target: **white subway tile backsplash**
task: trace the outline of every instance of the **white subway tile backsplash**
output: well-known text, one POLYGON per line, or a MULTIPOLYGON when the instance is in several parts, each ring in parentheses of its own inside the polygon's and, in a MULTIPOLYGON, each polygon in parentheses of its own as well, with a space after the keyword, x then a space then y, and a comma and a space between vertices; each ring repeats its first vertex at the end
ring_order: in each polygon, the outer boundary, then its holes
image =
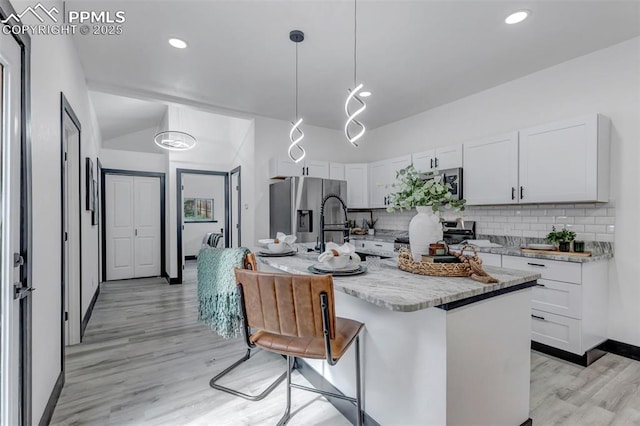
POLYGON ((579 224, 590 225, 595 224, 595 217, 591 216, 584 216, 582 217, 576 217, 574 218, 575 224, 579 224))
POLYGON ((606 233, 607 231, 606 226, 604 225, 585 225, 585 232, 600 233, 606 233))
POLYGON ((605 217, 595 217, 595 224, 613 225, 615 223, 615 219, 616 218, 607 216, 605 217))
MULTIPOLYGON (((479 234, 490 235, 506 235, 543 238, 555 227, 557 231, 565 227, 577 232, 577 239, 588 241, 612 241, 615 233, 615 207, 609 204, 561 204, 527 205, 468 206, 464 212, 455 212, 447 211, 442 215, 448 220, 459 218, 476 221, 476 229, 479 234)), ((410 222, 416 211, 389 213, 383 210, 375 210, 373 216, 379 219, 377 228, 382 229, 407 231, 410 222)))

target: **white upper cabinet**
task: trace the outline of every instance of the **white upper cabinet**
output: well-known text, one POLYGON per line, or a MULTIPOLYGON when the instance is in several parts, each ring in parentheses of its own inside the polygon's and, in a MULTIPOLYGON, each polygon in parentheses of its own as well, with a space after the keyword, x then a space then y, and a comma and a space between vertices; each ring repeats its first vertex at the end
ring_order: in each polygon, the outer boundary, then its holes
POLYGON ((514 132, 506 134, 465 143, 463 147, 464 154, 463 195, 469 205, 498 204, 512 204, 518 202, 518 132, 514 132))
POLYGON ((329 163, 325 161, 303 161, 296 163, 288 158, 284 159, 272 158, 270 161, 270 176, 272 179, 279 178, 299 176, 305 176, 323 178, 329 178, 329 163))
POLYGON ((460 144, 437 148, 433 150, 431 150, 418 153, 412 155, 412 161, 415 168, 421 172, 428 172, 434 170, 439 170, 463 167, 463 146, 460 144))
POLYGON ((364 163, 359 163, 355 164, 344 164, 344 177, 347 182, 347 203, 349 208, 368 208, 368 194, 369 190, 368 183, 368 164, 364 163))
POLYGON ((296 163, 291 160, 287 159, 282 159, 272 158, 270 161, 270 176, 272 179, 277 178, 281 178, 295 176, 303 176, 303 169, 304 165, 301 163, 296 163))
POLYGON ((328 162, 324 161, 306 161, 304 167, 305 167, 303 176, 321 178, 329 178, 330 170, 328 162))
POLYGON ((396 179, 396 172, 401 169, 405 168, 411 164, 411 155, 397 157, 392 159, 370 163, 369 168, 369 187, 370 189, 369 208, 384 208, 390 205, 389 196, 393 190, 392 186, 396 179))
POLYGON ((386 198, 388 189, 390 172, 390 163, 388 160, 376 162, 369 164, 369 208, 383 208, 386 204, 386 198))
POLYGON ((563 202, 608 202, 609 170, 609 150, 610 124, 608 118, 595 114, 585 117, 543 125, 526 129, 520 131, 519 178, 520 203, 563 202))
POLYGON ((430 150, 428 151, 421 152, 412 155, 412 161, 414 168, 420 172, 425 173, 431 171, 434 167, 435 154, 435 150, 430 150))
POLYGON ((462 167, 463 165, 463 148, 462 144, 459 144, 438 148, 435 151, 435 158, 434 163, 435 169, 448 169, 462 167))
POLYGON ((339 163, 330 162, 329 165, 329 177, 330 179, 339 180, 345 180, 345 164, 339 163))

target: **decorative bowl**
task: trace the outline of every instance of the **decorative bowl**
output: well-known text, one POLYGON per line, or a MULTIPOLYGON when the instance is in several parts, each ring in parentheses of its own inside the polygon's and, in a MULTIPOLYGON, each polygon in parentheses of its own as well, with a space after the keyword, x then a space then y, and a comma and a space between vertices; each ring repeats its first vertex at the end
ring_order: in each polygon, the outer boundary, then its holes
POLYGON ((289 246, 284 243, 281 242, 277 243, 272 243, 268 244, 268 249, 273 253, 281 253, 286 251, 289 250, 289 246))

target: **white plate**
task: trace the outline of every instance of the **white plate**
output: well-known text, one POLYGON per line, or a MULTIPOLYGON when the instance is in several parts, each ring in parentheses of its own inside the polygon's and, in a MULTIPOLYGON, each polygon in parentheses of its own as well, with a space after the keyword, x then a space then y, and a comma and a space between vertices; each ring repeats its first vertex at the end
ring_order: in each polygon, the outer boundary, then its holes
POLYGON ((332 266, 322 263, 317 263, 313 265, 314 268, 320 271, 333 272, 337 271, 342 272, 349 272, 357 270, 360 266, 359 264, 352 264, 345 266, 347 267, 339 268, 333 268, 332 266))
POLYGON ((528 249, 541 250, 554 250, 555 248, 556 247, 552 244, 528 244, 527 247, 528 249))
POLYGON ((261 239, 257 242, 261 245, 266 245, 274 243, 274 239, 261 239))

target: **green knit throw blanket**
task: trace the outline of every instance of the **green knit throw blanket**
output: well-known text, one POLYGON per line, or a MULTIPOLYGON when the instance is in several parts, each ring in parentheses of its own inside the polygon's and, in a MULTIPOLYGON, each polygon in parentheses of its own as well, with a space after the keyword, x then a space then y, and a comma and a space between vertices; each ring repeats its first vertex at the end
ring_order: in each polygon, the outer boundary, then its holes
POLYGON ((226 339, 234 338, 240 335, 242 330, 241 312, 234 271, 235 267, 243 268, 246 255, 250 252, 247 248, 221 248, 205 247, 200 250, 197 260, 198 284, 198 299, 199 303, 198 320, 226 339))

